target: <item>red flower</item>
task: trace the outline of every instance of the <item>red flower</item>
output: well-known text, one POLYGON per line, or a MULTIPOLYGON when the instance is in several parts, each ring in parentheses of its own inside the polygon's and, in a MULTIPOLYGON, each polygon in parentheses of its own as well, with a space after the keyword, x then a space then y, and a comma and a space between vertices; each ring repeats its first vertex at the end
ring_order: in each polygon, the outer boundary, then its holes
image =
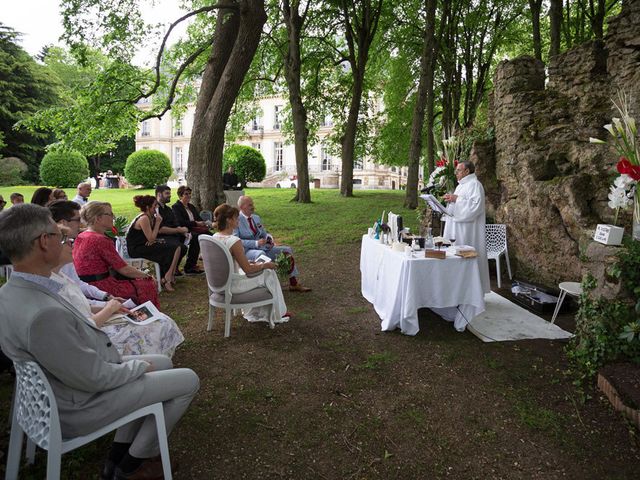
POLYGON ((459 162, 456 160, 454 160, 454 168, 458 166, 459 162))
POLYGON ((447 162, 448 161, 444 158, 439 159, 441 160, 436 161, 436 166, 438 167, 442 167, 446 166, 447 162))
POLYGON ((617 169, 620 174, 625 174, 629 176, 636 181, 640 181, 640 165, 633 165, 628 159, 624 157, 620 157, 620 160, 617 165, 617 169))
POLYGON ((114 236, 118 236, 118 231, 116 227, 114 226, 113 225, 111 229, 114 236))

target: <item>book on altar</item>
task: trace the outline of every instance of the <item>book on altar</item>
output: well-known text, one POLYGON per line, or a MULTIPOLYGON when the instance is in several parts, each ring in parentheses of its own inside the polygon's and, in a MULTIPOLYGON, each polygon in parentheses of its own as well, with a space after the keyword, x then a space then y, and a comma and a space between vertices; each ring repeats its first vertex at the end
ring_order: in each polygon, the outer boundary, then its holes
POLYGON ((455 255, 460 256, 464 258, 472 258, 477 257, 477 253, 474 247, 467 245, 461 245, 455 247, 455 255))
POLYGON ((132 309, 126 314, 115 314, 105 323, 112 324, 116 324, 128 322, 137 325, 146 325, 155 321, 163 317, 161 313, 150 300, 132 309))
POLYGON ((425 194, 420 196, 420 198, 424 199, 431 208, 433 210, 444 215, 448 215, 447 210, 446 212, 446 207, 441 204, 436 197, 430 194, 425 194))

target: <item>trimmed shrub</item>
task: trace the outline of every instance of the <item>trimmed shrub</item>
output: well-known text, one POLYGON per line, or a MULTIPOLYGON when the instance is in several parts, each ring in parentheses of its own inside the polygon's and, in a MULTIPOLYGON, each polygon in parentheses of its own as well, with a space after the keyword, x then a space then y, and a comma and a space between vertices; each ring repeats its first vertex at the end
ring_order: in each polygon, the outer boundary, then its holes
POLYGON ((127 159, 125 167, 125 176, 129 184, 134 185, 141 185, 146 188, 150 188, 158 185, 165 184, 173 172, 170 160, 168 156, 162 152, 157 150, 139 150, 131 154, 127 159))
POLYGON ((226 172, 229 166, 233 166, 237 175, 241 181, 243 186, 248 182, 260 182, 265 178, 266 172, 266 163, 261 153, 257 149, 242 145, 233 145, 224 151, 223 162, 223 171, 226 172))
POLYGON ((87 179, 89 175, 89 167, 86 159, 81 153, 74 151, 56 150, 47 153, 44 157, 40 165, 40 176, 43 184, 63 188, 70 188, 75 187, 81 182, 87 179))

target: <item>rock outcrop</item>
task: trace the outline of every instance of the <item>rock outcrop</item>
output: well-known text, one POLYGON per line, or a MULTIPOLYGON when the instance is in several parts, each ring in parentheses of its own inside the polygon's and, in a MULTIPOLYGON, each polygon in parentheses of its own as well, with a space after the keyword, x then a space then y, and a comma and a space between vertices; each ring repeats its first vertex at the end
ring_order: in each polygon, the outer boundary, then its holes
MULTIPOLYGON (((532 57, 523 57, 499 63, 495 75, 492 101, 495 132, 495 152, 490 146, 480 145, 475 149, 480 178, 486 186, 488 215, 508 225, 510 253, 520 277, 551 285, 564 281, 580 279, 585 270, 596 271, 602 282, 606 283, 605 269, 598 267, 602 261, 588 256, 593 254, 600 259, 610 257, 598 248, 590 247, 596 223, 611 223, 614 214, 607 205, 608 188, 615 173, 614 166, 618 159, 611 147, 589 144, 589 137, 605 138, 606 131, 602 127, 615 115, 611 99, 622 89, 630 96, 632 113, 640 121, 640 0, 624 1, 621 13, 610 21, 605 42, 591 42, 552 58, 548 68, 548 81, 545 85, 545 65, 532 57)), ((609 285, 607 291, 616 290, 609 285)))

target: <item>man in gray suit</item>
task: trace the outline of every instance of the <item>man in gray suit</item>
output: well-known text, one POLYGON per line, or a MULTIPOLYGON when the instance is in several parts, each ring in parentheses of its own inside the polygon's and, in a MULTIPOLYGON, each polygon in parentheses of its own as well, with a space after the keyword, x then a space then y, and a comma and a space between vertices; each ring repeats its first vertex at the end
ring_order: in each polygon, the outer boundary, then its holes
MULTIPOLYGON (((73 437, 89 433, 139 408, 158 402, 163 403, 168 434, 185 412, 199 387, 199 379, 191 369, 173 369, 170 359, 161 355, 144 355, 133 357, 121 357, 107 335, 97 328, 74 307, 58 295, 61 285, 50 278, 51 272, 58 262, 62 246, 67 240, 53 220, 48 209, 32 204, 22 204, 0 213, 0 247, 11 259, 15 270, 9 281, 0 290, 0 344, 7 357, 17 361, 35 361, 42 367, 52 387, 58 406, 63 437, 73 437)), ((102 474, 104 479, 163 479, 154 421, 148 417, 129 424, 117 430, 112 448, 102 474)))
POLYGON ((273 261, 283 252, 289 259, 291 266, 289 273, 289 290, 293 292, 308 292, 312 289, 301 285, 298 281, 298 271, 293 254, 292 248, 286 245, 275 245, 273 236, 266 231, 259 216, 255 214, 255 206, 252 198, 248 196, 241 196, 238 200, 238 209, 241 211, 238 219, 238 226, 233 234, 241 239, 248 261, 253 261, 261 255, 265 255, 273 261))

